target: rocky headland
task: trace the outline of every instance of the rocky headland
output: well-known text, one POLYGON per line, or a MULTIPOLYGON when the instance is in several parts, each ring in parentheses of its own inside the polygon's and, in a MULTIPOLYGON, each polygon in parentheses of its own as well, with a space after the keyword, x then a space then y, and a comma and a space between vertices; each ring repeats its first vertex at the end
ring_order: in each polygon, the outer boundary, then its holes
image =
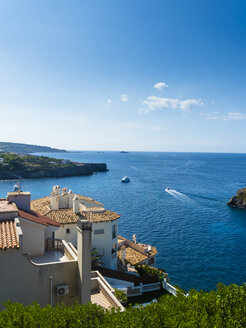
POLYGON ((246 209, 246 188, 243 188, 238 190, 236 196, 234 196, 229 200, 230 201, 226 204, 233 207, 242 208, 246 209))
POLYGON ((78 176, 87 175, 91 175, 95 172, 107 172, 107 165, 104 163, 82 163, 74 162, 67 160, 51 158, 51 157, 20 154, 5 153, 1 152, 0 155, 0 180, 4 180, 22 178, 30 178, 61 177, 78 176))

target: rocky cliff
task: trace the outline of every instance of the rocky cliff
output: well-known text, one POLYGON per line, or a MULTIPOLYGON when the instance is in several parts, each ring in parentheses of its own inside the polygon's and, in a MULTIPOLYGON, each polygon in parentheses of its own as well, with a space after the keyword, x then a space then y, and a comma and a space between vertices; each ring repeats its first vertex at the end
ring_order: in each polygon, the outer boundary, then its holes
POLYGON ((244 208, 246 209, 246 188, 245 188, 238 190, 236 196, 232 197, 227 204, 228 205, 233 207, 244 208))
POLYGON ((107 172, 107 165, 104 163, 82 163, 72 162, 68 160, 57 159, 43 156, 38 156, 30 155, 3 153, 3 151, 0 155, 1 160, 0 165, 0 180, 12 179, 21 178, 33 178, 56 177, 66 177, 70 176, 91 175, 95 172, 107 172))

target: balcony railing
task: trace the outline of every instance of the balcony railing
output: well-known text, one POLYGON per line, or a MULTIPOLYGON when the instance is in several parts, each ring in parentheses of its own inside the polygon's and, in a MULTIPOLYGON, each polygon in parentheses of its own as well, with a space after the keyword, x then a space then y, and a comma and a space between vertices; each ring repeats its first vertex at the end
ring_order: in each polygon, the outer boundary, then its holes
POLYGON ((61 239, 47 239, 47 243, 46 248, 47 251, 59 251, 63 253, 64 253, 64 245, 61 239))

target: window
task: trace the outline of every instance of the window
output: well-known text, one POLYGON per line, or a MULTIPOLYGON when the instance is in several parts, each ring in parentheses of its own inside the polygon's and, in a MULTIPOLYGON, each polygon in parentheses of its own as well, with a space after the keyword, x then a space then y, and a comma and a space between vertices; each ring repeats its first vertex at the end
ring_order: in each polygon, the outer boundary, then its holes
POLYGON ((112 239, 116 238, 117 233, 116 224, 114 224, 112 228, 112 239))
POLYGON ((104 234, 104 229, 95 229, 94 232, 94 234, 104 234))
POLYGON ((70 229, 68 227, 66 230, 66 234, 70 234, 70 229))

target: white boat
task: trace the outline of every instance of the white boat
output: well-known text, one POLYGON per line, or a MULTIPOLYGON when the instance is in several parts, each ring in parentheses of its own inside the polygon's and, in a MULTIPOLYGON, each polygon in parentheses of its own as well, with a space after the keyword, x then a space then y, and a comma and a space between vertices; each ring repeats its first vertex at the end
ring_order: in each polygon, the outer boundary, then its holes
POLYGON ((122 178, 121 182, 125 183, 130 182, 130 179, 126 176, 122 178))

